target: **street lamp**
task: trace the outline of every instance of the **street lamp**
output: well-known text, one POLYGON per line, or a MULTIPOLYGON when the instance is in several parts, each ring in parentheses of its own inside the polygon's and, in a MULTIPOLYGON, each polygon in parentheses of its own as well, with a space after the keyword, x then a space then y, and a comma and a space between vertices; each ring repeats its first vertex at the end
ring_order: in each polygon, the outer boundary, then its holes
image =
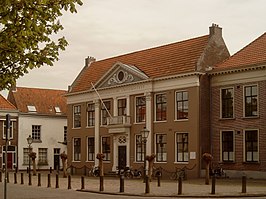
POLYGON ((146 147, 147 139, 149 135, 149 131, 150 132, 145 126, 142 131, 141 129, 141 134, 142 142, 144 145, 144 170, 143 168, 144 172, 144 178, 143 182, 146 182, 146 147))
POLYGON ((27 137, 27 142, 29 146, 28 149, 29 147, 29 152, 28 150, 29 154, 28 152, 29 158, 29 183, 27 184, 32 185, 31 180, 31 165, 30 161, 31 163, 30 159, 31 147, 32 141, 33 143, 33 139, 30 134, 28 138, 27 137))

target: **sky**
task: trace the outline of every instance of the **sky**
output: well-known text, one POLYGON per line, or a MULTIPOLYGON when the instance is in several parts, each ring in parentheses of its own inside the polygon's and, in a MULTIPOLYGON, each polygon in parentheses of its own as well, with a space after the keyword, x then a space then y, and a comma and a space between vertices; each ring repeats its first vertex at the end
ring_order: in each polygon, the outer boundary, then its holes
MULTIPOLYGON (((55 62, 53 67, 45 66, 32 70, 17 81, 17 86, 22 87, 61 89, 67 90, 68 86, 72 84, 84 65, 86 56, 94 56, 96 60, 100 60, 115 56, 184 40, 209 34, 209 27, 214 23, 219 25, 223 30, 223 37, 231 55, 235 53, 264 33, 266 30, 266 0, 160 0, 83 0, 83 6, 77 6, 78 14, 64 13, 60 20, 65 29, 60 32, 59 36, 65 36, 69 44, 65 51, 60 52, 59 61, 55 62)), ((1 93, 6 96, 6 91, 1 93)))

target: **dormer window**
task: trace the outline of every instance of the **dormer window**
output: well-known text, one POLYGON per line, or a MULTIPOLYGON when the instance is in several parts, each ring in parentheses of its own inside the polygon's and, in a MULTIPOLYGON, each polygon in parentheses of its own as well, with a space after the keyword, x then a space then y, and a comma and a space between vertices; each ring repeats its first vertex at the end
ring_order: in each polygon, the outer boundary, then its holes
POLYGON ((28 105, 27 108, 28 108, 28 112, 37 112, 36 109, 37 108, 33 105, 28 105))
POLYGON ((57 113, 61 113, 60 107, 56 106, 55 109, 56 114, 57 113))

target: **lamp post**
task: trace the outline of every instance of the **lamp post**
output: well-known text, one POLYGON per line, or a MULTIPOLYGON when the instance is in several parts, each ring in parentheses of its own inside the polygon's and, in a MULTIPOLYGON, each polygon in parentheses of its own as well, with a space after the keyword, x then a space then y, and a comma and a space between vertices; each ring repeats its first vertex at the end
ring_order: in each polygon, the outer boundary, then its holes
POLYGON ((146 147, 147 139, 149 135, 149 130, 144 127, 142 131, 141 129, 141 134, 142 142, 144 145, 144 170, 143 168, 144 174, 144 178, 143 182, 146 182, 146 147))
POLYGON ((31 156, 30 158, 31 149, 31 145, 33 141, 33 138, 31 136, 30 134, 28 138, 27 137, 27 142, 29 146, 28 145, 29 151, 28 155, 29 153, 29 174, 28 172, 29 176, 29 181, 28 185, 32 185, 31 180, 31 162, 30 164, 31 161, 30 160, 31 156))

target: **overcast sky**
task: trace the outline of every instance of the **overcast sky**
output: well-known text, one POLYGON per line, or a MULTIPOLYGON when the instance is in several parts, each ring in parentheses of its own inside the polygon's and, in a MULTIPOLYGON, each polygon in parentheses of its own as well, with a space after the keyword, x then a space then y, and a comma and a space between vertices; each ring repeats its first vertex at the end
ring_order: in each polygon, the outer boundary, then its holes
POLYGON ((208 34, 210 24, 215 23, 223 28, 223 37, 231 54, 233 54, 261 35, 266 31, 266 0, 163 0, 83 0, 84 5, 78 8, 78 14, 70 14, 66 13, 60 20, 65 29, 60 34, 65 36, 69 43, 65 51, 60 53, 60 60, 55 63, 53 67, 44 66, 41 68, 33 70, 28 74, 18 80, 17 86, 44 88, 63 89, 67 90, 68 85, 71 85, 74 80, 84 66, 84 59, 88 56, 92 56, 99 60, 144 49, 184 40, 208 34))

